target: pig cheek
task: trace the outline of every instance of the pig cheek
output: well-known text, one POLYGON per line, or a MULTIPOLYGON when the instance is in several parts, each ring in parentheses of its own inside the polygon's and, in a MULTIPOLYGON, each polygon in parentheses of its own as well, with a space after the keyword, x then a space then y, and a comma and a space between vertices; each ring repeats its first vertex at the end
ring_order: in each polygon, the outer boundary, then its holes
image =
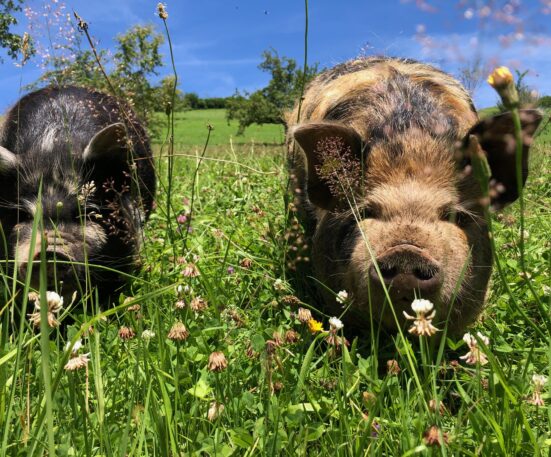
MULTIPOLYGON (((464 231, 454 225, 446 223, 447 227, 442 229, 443 236, 446 241, 442 243, 442 252, 440 256, 444 279, 441 291, 441 301, 443 305, 449 304, 455 294, 460 295, 462 285, 471 275, 472 268, 470 258, 470 248, 467 237, 464 231)), ((443 306, 443 309, 438 312, 440 318, 445 319, 448 311, 447 306, 443 306)))
POLYGON ((369 285, 369 268, 373 261, 372 255, 376 258, 381 248, 380 234, 382 229, 382 224, 376 221, 363 221, 359 224, 362 235, 358 236, 350 261, 350 268, 349 273, 345 277, 345 288, 354 298, 355 306, 368 309, 370 301, 373 308, 379 308, 383 304, 378 302, 384 298, 375 296, 370 290, 369 285))
POLYGON ((107 236, 104 230, 100 225, 96 223, 92 223, 88 222, 85 227, 85 239, 88 252, 88 255, 93 256, 101 252, 106 244, 107 240, 107 236))
MULTIPOLYGON (((32 259, 35 255, 31 255, 31 244, 32 228, 31 224, 26 224, 22 223, 15 226, 11 235, 11 240, 10 245, 15 247, 13 254, 13 258, 15 259, 17 264, 25 263, 32 259)), ((40 236, 36 232, 35 249, 36 251, 36 246, 40 246, 40 236)))

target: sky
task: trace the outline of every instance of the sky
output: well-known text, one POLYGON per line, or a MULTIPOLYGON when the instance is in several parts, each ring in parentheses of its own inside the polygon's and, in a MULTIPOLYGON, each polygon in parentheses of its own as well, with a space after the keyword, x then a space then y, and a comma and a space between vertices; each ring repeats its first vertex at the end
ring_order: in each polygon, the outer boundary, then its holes
MULTIPOLYGON (((505 65, 528 71, 525 81, 541 94, 551 94, 551 0, 309 0, 308 8, 307 62, 325 68, 360 55, 379 54, 412 58, 431 63, 456 75, 479 56, 486 66, 505 65)), ((167 0, 168 23, 181 90, 198 93, 201 97, 230 96, 237 90, 251 92, 266 85, 270 76, 257 68, 263 51, 272 48, 282 56, 292 57, 302 65, 305 52, 305 0, 167 0)), ((34 0, 23 3, 35 12, 31 35, 43 45, 39 55, 19 68, 6 55, 0 67, 0 108, 3 112, 24 93, 24 86, 35 81, 41 74, 41 54, 58 52, 51 46, 62 39, 52 13, 41 16, 45 3, 52 11, 77 12, 89 25, 89 30, 101 49, 113 49, 116 36, 135 24, 155 24, 159 31, 165 33, 162 22, 155 13, 157 2, 148 0, 34 0)), ((495 105, 496 95, 484 81, 474 95, 476 106, 480 108, 495 105)), ((159 70, 158 78, 171 74, 168 45, 162 47, 166 65, 159 70)), ((29 30, 29 22, 24 14, 19 14, 18 32, 29 30)))

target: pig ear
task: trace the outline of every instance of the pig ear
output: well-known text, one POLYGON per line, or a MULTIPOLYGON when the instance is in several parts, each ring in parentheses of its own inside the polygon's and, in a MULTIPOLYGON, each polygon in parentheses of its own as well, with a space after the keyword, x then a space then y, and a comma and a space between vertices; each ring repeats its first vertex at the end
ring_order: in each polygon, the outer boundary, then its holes
MULTIPOLYGON (((491 204, 494 209, 500 209, 518 198, 518 194, 516 174, 516 144, 514 134, 514 126, 512 114, 508 112, 482 120, 472 128, 467 136, 472 135, 476 136, 481 147, 486 154, 491 171, 491 184, 497 191, 492 195, 491 204)), ((534 134, 542 119, 542 114, 536 110, 520 110, 523 143, 522 164, 522 186, 528 177, 528 153, 534 134)))
POLYGON ((349 148, 355 157, 360 157, 362 152, 362 139, 354 129, 338 123, 310 123, 297 126, 293 129, 291 133, 293 137, 301 147, 306 155, 308 176, 307 181, 307 192, 309 200, 314 204, 324 209, 329 209, 333 198, 329 188, 326 182, 320 178, 317 171, 321 163, 321 159, 318 147, 323 140, 331 138, 340 138, 345 149, 349 148))
POLYGON ((115 159, 119 160, 122 159, 126 160, 127 148, 127 136, 125 126, 123 123, 114 123, 104 128, 94 135, 84 150, 83 155, 83 160, 88 161, 103 159, 115 159))
POLYGON ((0 146, 0 173, 14 168, 17 166, 18 160, 16 155, 4 147, 0 146))

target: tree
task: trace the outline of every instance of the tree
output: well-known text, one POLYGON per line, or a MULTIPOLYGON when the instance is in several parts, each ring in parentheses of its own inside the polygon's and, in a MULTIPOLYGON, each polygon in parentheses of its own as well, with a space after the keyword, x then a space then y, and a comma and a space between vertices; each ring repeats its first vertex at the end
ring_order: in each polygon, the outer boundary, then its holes
POLYGON ((458 78, 469 93, 473 96, 476 91, 480 86, 489 72, 489 71, 484 65, 480 54, 476 54, 473 58, 465 62, 459 69, 458 78))
POLYGON ((147 78, 158 73, 158 68, 163 65, 162 58, 159 49, 164 40, 163 36, 156 32, 153 25, 135 25, 124 34, 117 36, 117 49, 114 55, 114 70, 110 76, 113 83, 125 96, 127 100, 134 108, 141 119, 148 125, 152 122, 152 112, 157 111, 164 111, 164 107, 155 96, 155 90, 147 78))
MULTIPOLYGON (((23 36, 14 33, 10 30, 12 26, 17 25, 18 21, 14 14, 21 11, 23 0, 0 0, 0 47, 5 48, 9 56, 13 59, 17 59, 18 54, 21 50, 23 42, 23 36)), ((0 63, 4 60, 0 58, 0 63)))
POLYGON ((306 67, 306 73, 299 67, 294 59, 279 56, 274 49, 263 51, 263 60, 258 68, 271 74, 271 80, 266 87, 250 94, 242 94, 236 91, 235 95, 227 100, 226 104, 228 121, 236 119, 239 123, 238 134, 242 134, 247 127, 254 123, 261 124, 273 123, 278 124, 284 124, 283 114, 286 110, 291 109, 300 96, 303 85, 312 79, 318 72, 317 65, 306 67))
POLYGON ((547 109, 551 109, 551 96, 547 95, 541 97, 538 102, 538 107, 547 109))

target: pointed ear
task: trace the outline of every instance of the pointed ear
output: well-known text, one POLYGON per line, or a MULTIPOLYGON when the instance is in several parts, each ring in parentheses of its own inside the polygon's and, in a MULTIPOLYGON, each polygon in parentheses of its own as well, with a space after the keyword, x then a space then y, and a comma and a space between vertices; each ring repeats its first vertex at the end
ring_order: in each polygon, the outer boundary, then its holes
POLYGON ((96 133, 84 150, 83 155, 84 161, 90 161, 104 159, 126 160, 127 149, 127 137, 125 125, 122 123, 114 123, 104 128, 96 133))
POLYGON ((7 171, 16 167, 18 162, 18 159, 16 155, 4 147, 0 146, 0 172, 7 171))
POLYGON ((322 164, 323 152, 319 147, 324 140, 331 138, 337 138, 343 146, 343 150, 350 150, 354 157, 361 157, 362 151, 362 141, 357 132, 353 129, 338 123, 328 123, 312 123, 300 125, 294 128, 291 133, 306 155, 307 165, 307 192, 309 200, 315 205, 323 209, 329 209, 334 198, 327 184, 318 174, 318 169, 322 164))
MULTIPOLYGON (((466 142, 470 135, 475 135, 481 147, 486 154, 491 171, 491 185, 496 191, 491 199, 491 206, 495 209, 501 209, 518 198, 518 194, 516 174, 516 143, 514 133, 514 126, 512 114, 508 112, 482 120, 471 129, 467 135, 466 142)), ((542 114, 536 110, 520 110, 523 143, 522 160, 522 186, 528 177, 528 155, 533 136, 542 119, 542 114)))

